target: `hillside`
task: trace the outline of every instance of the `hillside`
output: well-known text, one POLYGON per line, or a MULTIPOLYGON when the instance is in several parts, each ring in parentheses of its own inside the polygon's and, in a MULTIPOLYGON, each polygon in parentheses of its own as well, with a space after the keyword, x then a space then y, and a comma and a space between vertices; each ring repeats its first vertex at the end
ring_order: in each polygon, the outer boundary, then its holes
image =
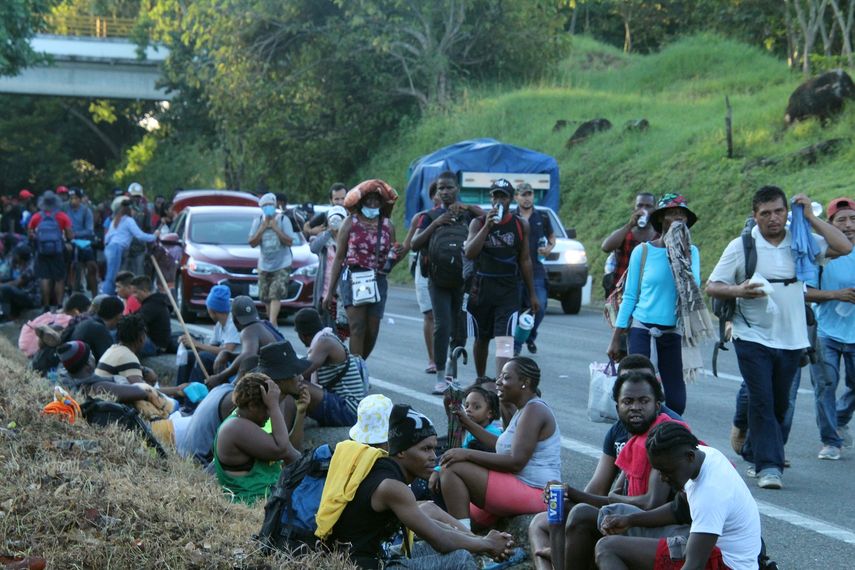
MULTIPOLYGON (((575 38, 572 54, 560 67, 552 81, 506 92, 496 89, 468 92, 454 108, 407 126, 361 169, 362 178, 382 177, 400 189, 405 189, 407 166, 414 159, 447 144, 468 138, 493 137, 508 143, 529 147, 555 156, 560 165, 562 198, 560 216, 567 227, 575 227, 587 250, 595 285, 602 275, 604 256, 599 247, 604 236, 626 221, 634 195, 640 191, 684 193, 700 219, 692 234, 702 253, 702 273, 707 277, 727 242, 737 234, 750 210, 750 193, 763 184, 779 184, 790 196, 800 191, 823 203, 834 197, 852 193, 851 166, 855 149, 847 142, 835 154, 811 165, 787 160, 771 167, 750 167, 751 163, 763 157, 780 157, 828 138, 848 138, 855 125, 855 111, 851 108, 827 129, 814 120, 783 130, 783 117, 789 95, 802 79, 782 62, 755 48, 705 34, 679 41, 660 53, 648 56, 630 56, 586 38, 575 38), (568 150, 565 145, 575 126, 552 132, 556 120, 583 121, 600 117, 608 118, 616 127, 568 150), (726 159, 724 119, 726 95, 733 107, 735 159, 726 159), (647 118, 651 127, 643 133, 624 133, 621 127, 627 120, 647 118)), ((395 215, 403 216, 403 206, 395 215)))

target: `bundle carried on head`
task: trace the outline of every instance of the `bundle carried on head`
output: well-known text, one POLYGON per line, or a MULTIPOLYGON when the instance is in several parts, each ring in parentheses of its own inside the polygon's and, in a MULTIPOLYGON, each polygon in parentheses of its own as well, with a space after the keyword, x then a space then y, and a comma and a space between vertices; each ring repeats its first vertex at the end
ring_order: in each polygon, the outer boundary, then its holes
POLYGON ((393 207, 398 198, 398 192, 384 181, 379 179, 370 179, 362 182, 347 192, 344 202, 344 207, 353 212, 358 208, 363 198, 372 193, 378 193, 381 200, 381 209, 384 215, 388 217, 391 213, 393 207))

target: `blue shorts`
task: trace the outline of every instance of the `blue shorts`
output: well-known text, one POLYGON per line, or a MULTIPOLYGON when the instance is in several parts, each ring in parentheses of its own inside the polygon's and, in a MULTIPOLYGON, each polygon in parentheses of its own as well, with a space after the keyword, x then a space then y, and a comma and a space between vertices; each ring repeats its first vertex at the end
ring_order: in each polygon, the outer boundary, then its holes
POLYGON ((349 427, 354 425, 357 420, 357 414, 348 406, 347 401, 336 394, 325 390, 323 399, 317 407, 312 411, 308 413, 308 416, 318 422, 319 425, 325 427, 349 427))

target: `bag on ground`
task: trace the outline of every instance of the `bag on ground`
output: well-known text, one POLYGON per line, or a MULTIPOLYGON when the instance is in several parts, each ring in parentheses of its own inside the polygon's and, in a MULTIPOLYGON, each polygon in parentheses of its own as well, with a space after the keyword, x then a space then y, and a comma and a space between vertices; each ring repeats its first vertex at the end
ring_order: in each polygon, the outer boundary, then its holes
POLYGON ((272 489, 266 503, 263 524, 257 537, 267 549, 285 550, 302 549, 313 546, 317 540, 314 533, 317 528, 315 517, 319 509, 324 486, 334 450, 334 445, 324 444, 312 449, 306 450, 300 459, 284 468, 277 483, 272 489))
POLYGON ((126 429, 137 432, 142 435, 146 443, 153 448, 161 457, 165 457, 166 453, 162 446, 152 432, 150 428, 135 409, 127 405, 117 402, 108 401, 96 398, 89 398, 81 406, 82 415, 90 425, 106 426, 112 424, 116 424, 126 429))
POLYGON ((610 361, 609 363, 602 363, 592 362, 589 366, 590 378, 587 410, 589 420, 596 422, 612 423, 618 419, 613 393, 614 384, 617 376, 614 362, 610 361))

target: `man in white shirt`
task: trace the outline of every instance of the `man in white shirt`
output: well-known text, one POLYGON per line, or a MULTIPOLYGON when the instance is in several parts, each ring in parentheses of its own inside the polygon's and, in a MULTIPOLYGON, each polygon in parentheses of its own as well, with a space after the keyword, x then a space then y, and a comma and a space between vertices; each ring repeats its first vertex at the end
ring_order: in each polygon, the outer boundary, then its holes
MULTIPOLYGON (((709 278, 706 290, 710 296, 720 299, 736 299, 737 306, 733 324, 733 338, 740 370, 749 391, 749 440, 742 449, 743 458, 754 463, 759 487, 769 489, 781 489, 784 458, 783 422, 788 408, 790 388, 804 350, 809 346, 804 305, 804 285, 796 276, 791 234, 786 225, 788 207, 786 197, 781 189, 773 186, 764 186, 755 193, 752 202, 754 217, 757 224, 752 230, 757 261, 753 277, 749 280, 745 273, 745 254, 742 239, 737 237, 726 248, 709 278), (763 290, 772 287, 773 292, 768 296, 763 290), (762 277, 769 283, 755 282, 762 277)), ((840 230, 813 215, 810 198, 800 193, 792 201, 803 206, 805 218, 817 235, 811 235, 820 253, 814 261, 818 263, 850 252, 853 246, 840 230)))
POLYGON ((599 570, 651 567, 655 570, 757 570, 762 543, 760 518, 757 505, 743 480, 725 456, 716 449, 700 445, 696 437, 679 422, 664 422, 651 430, 646 441, 647 452, 652 466, 659 471, 662 479, 676 489, 685 491, 685 502, 679 494, 675 502, 650 511, 643 511, 627 515, 606 516, 602 523, 603 533, 610 535, 619 535, 635 525, 644 527, 687 522, 691 523, 689 536, 655 539, 620 536, 607 536, 599 541, 596 548, 596 563, 599 570))

